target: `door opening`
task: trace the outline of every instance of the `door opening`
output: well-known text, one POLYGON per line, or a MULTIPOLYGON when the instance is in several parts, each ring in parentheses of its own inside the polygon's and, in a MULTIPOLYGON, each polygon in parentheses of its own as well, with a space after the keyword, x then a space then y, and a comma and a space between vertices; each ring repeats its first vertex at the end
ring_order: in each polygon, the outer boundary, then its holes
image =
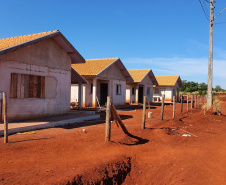
POLYGON ((143 87, 141 86, 139 86, 138 100, 138 103, 143 103, 143 87))
POLYGON ((106 101, 107 103, 108 89, 108 83, 100 83, 100 105, 105 105, 106 101))

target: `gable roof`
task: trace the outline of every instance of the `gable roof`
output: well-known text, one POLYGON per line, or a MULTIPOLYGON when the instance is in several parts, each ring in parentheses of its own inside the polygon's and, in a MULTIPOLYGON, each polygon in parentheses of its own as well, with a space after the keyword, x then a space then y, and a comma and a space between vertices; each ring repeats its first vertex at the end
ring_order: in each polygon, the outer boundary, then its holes
POLYGON ((27 35, 13 37, 0 39, 0 55, 2 55, 16 50, 20 48, 25 47, 32 44, 36 43, 43 40, 51 38, 57 42, 61 48, 65 50, 70 56, 72 60, 72 63, 85 63, 85 60, 80 54, 71 44, 63 35, 59 30, 54 30, 56 31, 50 31, 39 33, 27 35))
POLYGON ((175 76, 156 76, 156 78, 158 82, 159 86, 173 86, 177 83, 175 82, 178 82, 179 87, 182 87, 182 82, 179 75, 175 76))
POLYGON ((71 67, 71 84, 80 84, 78 83, 87 84, 88 83, 87 80, 76 71, 71 67))
POLYGON ((138 83, 142 82, 143 78, 144 79, 148 74, 151 79, 153 84, 154 85, 158 85, 158 83, 151 69, 134 69, 132 70, 128 70, 128 71, 132 77, 134 81, 134 82, 138 83))
POLYGON ((104 71, 111 66, 111 65, 116 64, 124 75, 126 79, 126 81, 131 82, 133 82, 133 80, 129 73, 119 58, 103 58, 101 59, 90 59, 86 60, 86 63, 80 64, 73 64, 71 65, 73 69, 77 71, 80 75, 85 76, 97 76, 101 74, 104 71))

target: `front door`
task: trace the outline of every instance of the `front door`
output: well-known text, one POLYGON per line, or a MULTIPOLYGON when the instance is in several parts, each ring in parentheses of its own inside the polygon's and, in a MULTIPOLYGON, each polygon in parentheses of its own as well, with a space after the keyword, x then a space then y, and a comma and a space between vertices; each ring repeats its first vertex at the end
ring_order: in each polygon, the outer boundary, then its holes
POLYGON ((141 86, 139 86, 138 100, 139 103, 143 103, 143 87, 141 86))
POLYGON ((108 83, 101 83, 100 86, 100 105, 105 105, 106 101, 107 103, 108 89, 108 83))

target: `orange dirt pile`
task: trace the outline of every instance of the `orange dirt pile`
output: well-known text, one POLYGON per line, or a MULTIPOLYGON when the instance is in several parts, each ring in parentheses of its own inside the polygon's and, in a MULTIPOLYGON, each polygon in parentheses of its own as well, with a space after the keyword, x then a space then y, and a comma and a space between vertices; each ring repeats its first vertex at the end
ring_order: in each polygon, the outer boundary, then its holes
MULTIPOLYGON (((35 131, 35 134, 17 134, 9 136, 9 144, 3 144, 3 138, 0 138, 0 146, 1 150, 0 155, 0 184, 112 184, 209 184, 226 184, 226 116, 204 115, 202 110, 198 107, 186 113, 186 104, 184 104, 184 113, 180 113, 180 104, 176 104, 176 119, 172 121, 172 105, 165 106, 165 113, 163 122, 160 119, 160 106, 151 106, 150 110, 153 114, 153 118, 147 118, 145 131, 141 129, 142 123, 142 108, 132 111, 118 111, 126 127, 131 134, 127 136, 123 132, 113 121, 111 142, 105 144, 105 126, 103 121, 90 121, 60 128, 54 128, 35 131), (85 133, 82 129, 86 129, 85 133)), ((222 100, 223 114, 226 115, 226 102, 222 100)))

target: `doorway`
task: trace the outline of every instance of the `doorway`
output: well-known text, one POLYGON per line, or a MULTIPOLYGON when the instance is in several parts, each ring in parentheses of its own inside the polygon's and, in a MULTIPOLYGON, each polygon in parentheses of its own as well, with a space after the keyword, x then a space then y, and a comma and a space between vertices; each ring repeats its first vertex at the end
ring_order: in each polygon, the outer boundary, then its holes
POLYGON ((108 83, 100 83, 100 105, 105 105, 106 101, 107 103, 108 89, 108 83))
POLYGON ((139 86, 138 100, 138 103, 143 103, 143 87, 141 86, 139 86))

